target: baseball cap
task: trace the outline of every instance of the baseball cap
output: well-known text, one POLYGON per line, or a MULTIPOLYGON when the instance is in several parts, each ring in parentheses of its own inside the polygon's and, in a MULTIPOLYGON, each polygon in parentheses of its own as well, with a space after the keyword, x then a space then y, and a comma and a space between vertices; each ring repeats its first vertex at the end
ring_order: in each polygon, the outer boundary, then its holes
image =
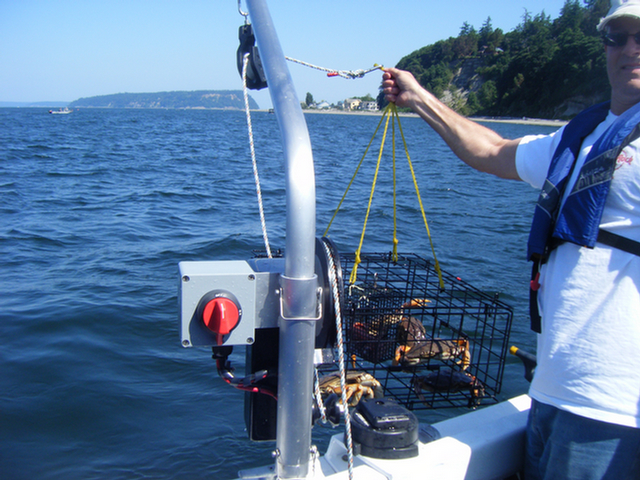
POLYGON ((611 20, 622 17, 632 17, 640 20, 640 0, 611 0, 611 7, 606 16, 601 19, 597 27, 598 31, 602 31, 611 20))

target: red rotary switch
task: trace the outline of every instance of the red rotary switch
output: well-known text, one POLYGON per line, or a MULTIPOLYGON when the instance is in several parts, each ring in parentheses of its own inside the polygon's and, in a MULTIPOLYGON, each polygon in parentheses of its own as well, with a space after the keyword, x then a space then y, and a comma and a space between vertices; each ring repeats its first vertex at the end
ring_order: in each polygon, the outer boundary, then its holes
POLYGON ((239 321, 241 312, 236 302, 227 297, 219 296, 208 301, 204 306, 202 313, 202 320, 207 328, 216 335, 216 341, 218 345, 222 345, 224 335, 228 335, 237 325, 239 321))

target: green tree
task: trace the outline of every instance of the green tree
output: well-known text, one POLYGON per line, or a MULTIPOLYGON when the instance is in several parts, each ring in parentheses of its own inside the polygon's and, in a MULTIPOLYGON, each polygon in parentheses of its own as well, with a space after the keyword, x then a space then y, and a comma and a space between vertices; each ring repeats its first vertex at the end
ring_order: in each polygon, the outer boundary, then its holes
POLYGON ((486 109, 491 107, 497 99, 497 89, 494 81, 490 80, 483 83, 478 92, 478 101, 482 109, 486 109))
POLYGON ((475 92, 472 91, 468 94, 466 104, 468 113, 466 115, 472 115, 477 112, 481 110, 481 105, 475 92))
POLYGON ((486 114, 517 116, 554 116, 567 99, 577 99, 587 106, 605 98, 609 91, 602 43, 596 25, 609 9, 609 0, 566 0, 559 17, 553 20, 543 12, 535 15, 525 10, 521 23, 512 31, 505 33, 498 29, 494 30, 489 16, 478 32, 467 21, 463 24, 457 37, 439 41, 421 48, 401 59, 396 67, 411 71, 421 84, 440 98, 448 91, 452 106, 462 112, 481 111, 486 114), (470 66, 475 71, 475 78, 468 75, 470 66), (462 96, 454 93, 462 87, 462 96))
POLYGON ((307 91, 305 102, 308 107, 314 104, 315 102, 312 94, 308 92, 307 91))

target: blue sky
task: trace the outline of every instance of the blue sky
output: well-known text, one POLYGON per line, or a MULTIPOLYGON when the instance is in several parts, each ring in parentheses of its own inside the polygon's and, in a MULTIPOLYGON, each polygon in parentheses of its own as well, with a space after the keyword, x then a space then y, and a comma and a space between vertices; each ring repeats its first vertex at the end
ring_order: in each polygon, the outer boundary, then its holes
MULTIPOLYGON (((236 0, 0 0, 0 102, 70 101, 83 97, 116 93, 211 89, 220 90, 241 89, 241 82, 235 66, 238 27, 243 23, 236 0)), ((268 4, 284 53, 291 57, 329 68, 346 70, 371 68, 374 63, 393 66, 404 56, 421 47, 458 34, 464 21, 479 29, 489 16, 494 28, 510 31, 520 23, 526 11, 534 15, 543 11, 552 18, 558 17, 565 0, 411 0, 270 0, 268 4)), ((301 101, 309 91, 317 101, 337 102, 351 96, 376 95, 380 81, 379 71, 361 79, 328 78, 325 74, 299 65, 288 64, 301 101)), ((262 109, 271 107, 268 91, 250 92, 262 109)))

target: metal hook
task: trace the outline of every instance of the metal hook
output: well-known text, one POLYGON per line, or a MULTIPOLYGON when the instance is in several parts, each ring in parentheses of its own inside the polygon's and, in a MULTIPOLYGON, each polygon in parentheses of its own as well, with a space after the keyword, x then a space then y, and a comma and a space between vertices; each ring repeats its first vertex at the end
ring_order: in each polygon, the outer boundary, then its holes
POLYGON ((241 7, 241 4, 242 0, 238 0, 238 10, 241 15, 245 17, 245 25, 249 24, 248 23, 248 18, 249 14, 243 11, 241 7))

